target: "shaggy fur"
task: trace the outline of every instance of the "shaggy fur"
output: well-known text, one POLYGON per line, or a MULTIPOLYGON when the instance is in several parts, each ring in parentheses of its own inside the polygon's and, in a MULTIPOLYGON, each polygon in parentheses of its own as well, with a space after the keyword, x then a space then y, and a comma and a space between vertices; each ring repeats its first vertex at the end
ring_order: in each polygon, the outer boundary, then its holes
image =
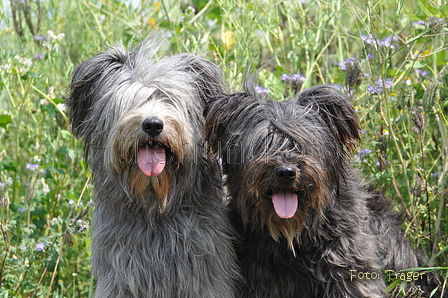
MULTIPOLYGON (((393 210, 389 201, 370 188, 350 165, 350 154, 356 147, 359 137, 360 125, 354 109, 343 95, 330 86, 319 86, 308 89, 289 101, 281 102, 262 98, 253 89, 246 86, 247 91, 218 97, 212 101, 206 110, 206 137, 213 151, 222 157, 223 168, 233 211, 231 219, 241 239, 236 248, 245 281, 240 288, 239 297, 243 298, 352 297, 378 298, 387 296, 382 269, 397 270, 423 265, 423 259, 418 259, 405 237, 400 218, 393 210)), ((435 273, 428 273, 416 281, 424 290, 427 297, 434 287, 440 286, 435 273)))
POLYGON ((204 147, 203 119, 203 107, 210 97, 221 92, 223 84, 221 72, 213 63, 192 54, 182 54, 156 59, 156 54, 165 42, 163 36, 154 36, 128 51, 120 44, 91 58, 76 67, 70 87, 70 95, 67 102, 73 133, 85 141, 85 153, 93 173, 96 205, 92 230, 92 271, 97 280, 95 297, 100 298, 124 297, 183 298, 213 297, 217 298, 234 297, 235 281, 238 276, 235 253, 232 244, 231 227, 222 202, 223 197, 219 165, 210 159, 204 147), (158 166, 147 166, 153 163, 158 166))

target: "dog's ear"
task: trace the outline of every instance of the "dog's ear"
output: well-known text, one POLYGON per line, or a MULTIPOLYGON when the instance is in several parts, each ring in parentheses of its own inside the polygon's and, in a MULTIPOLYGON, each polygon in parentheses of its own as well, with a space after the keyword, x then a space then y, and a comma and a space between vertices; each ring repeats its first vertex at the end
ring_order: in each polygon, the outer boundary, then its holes
POLYGON ((297 103, 301 105, 315 110, 333 133, 339 142, 351 152, 356 148, 360 139, 359 133, 361 129, 358 117, 355 112, 354 108, 345 96, 333 87, 329 85, 319 85, 305 90, 298 95, 297 99, 297 103))
POLYGON ((220 146, 225 146, 234 133, 236 133, 240 128, 240 120, 234 119, 240 117, 246 112, 251 109, 256 102, 256 99, 246 92, 239 92, 228 95, 222 95, 212 99, 206 107, 204 111, 205 120, 205 127, 206 139, 212 151, 217 152, 220 146))
POLYGON ((180 61, 183 61, 184 65, 184 71, 188 72, 192 77, 193 84, 201 99, 206 104, 212 99, 218 96, 223 94, 225 86, 224 78, 222 72, 219 67, 210 61, 198 56, 191 54, 185 53, 179 55, 180 61))
POLYGON ((68 87, 69 91, 69 95, 65 102, 69 111, 69 116, 73 134, 77 137, 85 137, 88 133, 88 124, 90 111, 94 103, 101 98, 104 94, 114 83, 114 74, 118 73, 129 58, 129 54, 122 46, 117 46, 107 51, 102 52, 78 65, 74 70, 71 84, 68 87))

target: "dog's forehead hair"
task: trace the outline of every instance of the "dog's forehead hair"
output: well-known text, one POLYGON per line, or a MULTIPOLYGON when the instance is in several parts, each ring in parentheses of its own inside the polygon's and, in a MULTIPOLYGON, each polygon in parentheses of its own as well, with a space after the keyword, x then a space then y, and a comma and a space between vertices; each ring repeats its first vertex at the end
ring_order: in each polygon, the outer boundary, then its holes
POLYGON ((315 112, 309 108, 303 107, 298 105, 294 105, 287 101, 283 102, 278 102, 274 100, 270 100, 264 101, 260 100, 258 105, 253 108, 256 116, 252 119, 247 119, 247 125, 252 124, 248 135, 252 140, 281 147, 284 148, 297 148, 296 146, 301 143, 306 143, 311 140, 315 143, 318 142, 315 137, 324 134, 324 127, 321 120, 315 112))

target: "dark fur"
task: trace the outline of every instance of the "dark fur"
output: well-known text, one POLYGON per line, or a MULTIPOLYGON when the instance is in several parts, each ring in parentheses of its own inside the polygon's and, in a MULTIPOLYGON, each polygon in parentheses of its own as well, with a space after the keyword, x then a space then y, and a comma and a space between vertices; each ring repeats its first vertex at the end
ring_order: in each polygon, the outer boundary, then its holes
POLYGON ((235 281, 239 274, 232 242, 231 228, 222 201, 221 177, 218 164, 211 160, 204 147, 203 119, 203 107, 210 97, 221 92, 223 85, 221 72, 213 63, 192 54, 184 54, 155 58, 159 49, 165 42, 163 36, 154 36, 130 50, 118 45, 89 59, 76 67, 70 87, 70 95, 66 102, 74 134, 85 141, 86 155, 93 172, 96 204, 92 232, 92 270, 97 280, 95 297, 101 298, 134 297, 173 298, 186 297, 190 298, 207 297, 222 298, 235 296, 235 281), (137 152, 143 144, 157 144, 166 148, 167 164, 160 175, 149 177, 143 174, 137 165, 137 152), (143 131, 143 121, 154 116, 164 121, 163 131, 154 137, 143 131))
MULTIPOLYGON (((387 296, 382 269, 397 270, 421 266, 423 261, 418 259, 408 242, 401 227, 401 219, 391 207, 391 203, 363 182, 358 173, 350 164, 350 155, 359 141, 359 121, 353 108, 344 96, 332 87, 324 85, 310 88, 289 101, 279 102, 263 97, 247 86, 245 92, 221 96, 212 101, 206 110, 206 138, 213 151, 222 157, 223 168, 233 211, 231 219, 242 240, 236 246, 245 281, 241 286, 239 296, 243 298, 350 297, 378 298, 387 296), (271 196, 276 189, 291 189, 299 196, 296 214, 290 219, 281 218, 275 213, 271 196), (295 178, 287 182, 275 173, 281 167, 287 167, 295 172, 295 178), (350 276, 356 272, 377 273, 378 278, 368 280, 350 276)), ((435 273, 428 273, 418 283, 425 291, 426 297, 435 286, 440 286, 435 273)))

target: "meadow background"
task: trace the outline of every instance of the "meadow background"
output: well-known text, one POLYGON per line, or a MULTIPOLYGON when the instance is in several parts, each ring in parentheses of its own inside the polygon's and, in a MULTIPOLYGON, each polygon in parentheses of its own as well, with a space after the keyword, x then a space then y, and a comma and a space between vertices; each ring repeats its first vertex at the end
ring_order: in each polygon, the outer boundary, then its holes
POLYGON ((434 260, 446 282, 448 258, 447 174, 448 170, 448 56, 447 51, 448 7, 443 0, 366 1, 318 0, 289 1, 259 0, 124 1, 58 0, 13 0, 2 2, 0 13, 0 297, 91 297, 94 283, 89 270, 89 224, 93 208, 90 172, 83 160, 82 144, 71 135, 64 104, 73 69, 79 63, 115 42, 136 43, 162 27, 172 34, 172 53, 186 52, 203 53, 223 69, 231 90, 241 90, 245 72, 259 70, 259 90, 279 100, 292 96, 295 91, 317 84, 329 83, 347 93, 361 119, 363 140, 352 162, 404 211, 406 233, 414 246, 424 250, 434 260))

